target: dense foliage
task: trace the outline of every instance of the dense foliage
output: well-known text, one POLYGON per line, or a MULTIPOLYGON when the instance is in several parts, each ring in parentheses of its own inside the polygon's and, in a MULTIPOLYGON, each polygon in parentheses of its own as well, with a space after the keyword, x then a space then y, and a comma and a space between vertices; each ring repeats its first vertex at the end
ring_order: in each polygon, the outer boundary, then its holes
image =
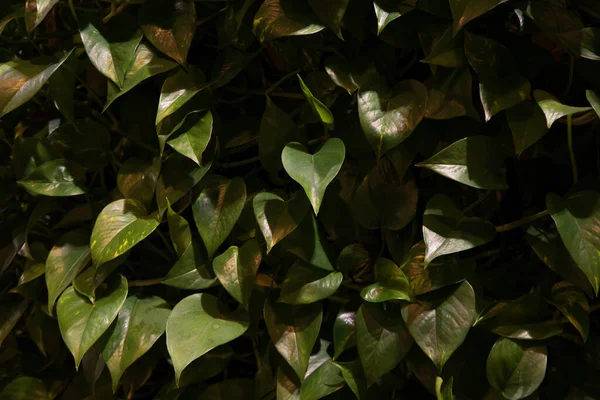
POLYGON ((1 0, 0 17, 0 400, 98 399, 261 399, 294 400, 341 399, 600 399, 600 305, 600 123, 600 2, 589 0, 1 0))

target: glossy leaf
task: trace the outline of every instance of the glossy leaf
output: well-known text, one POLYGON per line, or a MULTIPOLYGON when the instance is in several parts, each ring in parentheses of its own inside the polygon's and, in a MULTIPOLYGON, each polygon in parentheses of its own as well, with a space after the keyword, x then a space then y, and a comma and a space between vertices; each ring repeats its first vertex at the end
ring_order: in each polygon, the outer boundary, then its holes
POLYGON ((254 34, 258 37, 261 42, 268 41, 287 36, 295 36, 308 35, 319 32, 325 28, 318 20, 308 3, 289 0, 267 0, 262 3, 260 8, 254 17, 253 30, 254 34))
POLYGON ((200 69, 190 67, 189 71, 181 68, 175 73, 171 75, 165 80, 161 89, 157 113, 155 123, 157 125, 167 117, 173 114, 202 90, 207 88, 204 75, 200 69))
POLYGON ((309 0, 309 3, 315 13, 323 23, 325 25, 330 29, 341 39, 343 39, 341 31, 342 23, 346 10, 348 6, 349 0, 336 0, 329 2, 324 2, 317 0, 309 0))
POLYGON ((338 173, 341 168, 345 158, 345 147, 343 141, 336 138, 328 140, 316 153, 312 155, 306 152, 306 149, 301 144, 296 142, 288 144, 283 150, 282 155, 282 163, 287 173, 297 182, 302 186, 312 205, 315 214, 318 214, 325 191, 328 186, 338 173))
POLYGON ((333 271, 334 268, 330 261, 331 249, 315 215, 309 212, 303 219, 296 229, 287 236, 281 245, 282 249, 297 256, 300 259, 315 267, 328 271, 333 271))
POLYGON ((555 121, 565 116, 571 115, 591 110, 591 107, 574 107, 561 104, 557 99, 547 92, 540 90, 534 90, 534 98, 545 115, 548 129, 552 126, 555 121))
POLYGON ((350 363, 346 362, 346 363, 337 362, 335 363, 341 371, 344 379, 346 383, 350 389, 354 394, 358 400, 365 399, 366 397, 366 379, 364 375, 360 361, 358 359, 350 363))
POLYGON ((187 248, 178 260, 169 271, 162 283, 169 286, 181 289, 196 290, 205 289, 213 286, 217 282, 217 278, 210 267, 207 255, 203 245, 196 240, 192 240, 191 244, 187 248))
POLYGON ((208 111, 199 118, 195 118, 190 120, 186 120, 185 124, 181 128, 182 132, 180 135, 172 139, 167 142, 172 148, 184 156, 190 159, 200 166, 202 165, 202 154, 205 150, 211 137, 213 126, 212 112, 208 111))
POLYGON ((58 0, 26 0, 25 5, 25 23, 27 32, 31 32, 41 23, 56 4, 57 4, 58 0))
POLYGON ((74 358, 77 370, 85 354, 111 325, 125 301, 128 291, 128 284, 126 278, 119 274, 110 281, 107 289, 99 299, 93 304, 76 292, 73 287, 69 287, 61 296, 57 303, 57 316, 62 337, 74 358))
POLYGON ((454 23, 454 33, 458 32, 462 27, 472 20, 488 12, 497 6, 509 0, 455 0, 450 1, 450 2, 454 23))
POLYGON ((332 360, 327 360, 307 376, 300 389, 299 400, 317 400, 327 396, 341 389, 345 385, 345 381, 339 368, 334 364, 332 360))
POLYGON ((548 132, 548 128, 546 124, 546 118, 544 112, 536 103, 530 101, 526 101, 506 111, 507 119, 513 135, 513 139, 517 155, 521 155, 524 151, 538 141, 548 132))
POLYGON ((138 201, 148 207, 153 199, 156 185, 160 171, 160 159, 156 159, 149 161, 134 158, 130 158, 124 163, 117 176, 117 185, 120 191, 126 199, 130 199, 138 201))
POLYGON ((416 0, 403 0, 399 2, 396 2, 388 0, 375 0, 373 3, 375 13, 377 20, 377 34, 379 35, 387 25, 415 8, 416 0))
POLYGON ((246 314, 242 309, 232 313, 222 312, 219 300, 215 297, 209 294, 202 293, 189 296, 180 301, 173 309, 167 321, 167 345, 175 371, 175 378, 177 383, 179 382, 182 372, 190 363, 214 348, 235 339, 243 334, 248 328, 249 322, 246 314))
POLYGON ((586 92, 586 97, 588 101, 596 113, 600 116, 600 98, 594 91, 588 90, 586 92))
POLYGON ((320 269, 317 269, 298 261, 290 268, 282 285, 281 295, 278 301, 290 304, 310 304, 324 299, 334 294, 339 287, 343 279, 342 273, 338 272, 332 272, 328 273, 320 269))
POLYGON ((551 301, 580 333, 584 341, 587 341, 589 330, 589 305, 585 294, 580 290, 568 282, 559 282, 552 287, 552 296, 551 301))
POLYGON ((392 300, 403 300, 410 301, 411 299, 409 292, 409 282, 403 271, 391 260, 381 257, 375 263, 375 278, 376 282, 364 288, 361 292, 361 296, 365 301, 377 303, 392 300))
POLYGON ((51 396, 42 380, 37 378, 23 376, 16 379, 7 384, 0 393, 0 400, 50 400, 51 396))
POLYGON ((117 268, 127 259, 129 253, 126 253, 106 263, 96 267, 92 265, 76 277, 73 281, 73 286, 78 293, 88 298, 90 302, 94 303, 96 298, 96 291, 112 273, 117 268))
POLYGON ((181 257, 192 242, 192 233, 187 220, 180 215, 175 213, 169 205, 167 212, 167 221, 168 221, 170 237, 177 255, 181 257))
POLYGON ((341 251, 336 264, 337 265, 337 269, 347 274, 352 272, 356 269, 365 265, 369 260, 369 255, 367 251, 360 243, 356 243, 347 246, 341 251))
POLYGON ((85 171, 83 167, 75 162, 63 159, 49 161, 39 166, 35 169, 25 178, 18 181, 18 184, 32 193, 41 195, 57 197, 75 196, 85 193, 84 185, 85 179, 85 171))
POLYGON ((333 115, 326 105, 321 102, 320 100, 315 97, 298 74, 298 78, 300 85, 302 91, 313 111, 320 119, 323 124, 327 129, 332 130, 334 129, 334 119, 333 115))
POLYGON ((356 312, 343 308, 342 307, 336 317, 333 328, 334 353, 333 358, 335 361, 343 351, 356 345, 356 312))
POLYGON ((152 233, 158 226, 159 222, 156 213, 148 215, 145 207, 140 203, 134 200, 127 199, 115 201, 106 206, 98 216, 91 235, 90 244, 93 262, 97 266, 112 260, 132 248, 142 240, 152 233))

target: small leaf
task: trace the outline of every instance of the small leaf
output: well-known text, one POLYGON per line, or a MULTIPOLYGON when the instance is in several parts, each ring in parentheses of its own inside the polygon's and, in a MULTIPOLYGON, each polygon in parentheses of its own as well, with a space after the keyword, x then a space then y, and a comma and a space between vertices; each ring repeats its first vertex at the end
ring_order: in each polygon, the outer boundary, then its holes
POLYGON ((339 38, 343 40, 341 28, 344 15, 348 6, 349 0, 334 0, 326 2, 323 2, 319 0, 309 0, 309 3, 315 13, 325 25, 335 33, 339 38))
POLYGON ((92 254, 92 260, 96 266, 103 264, 125 253, 149 235, 158 227, 159 223, 158 217, 155 213, 148 215, 145 207, 140 203, 134 200, 123 199, 112 202, 103 209, 96 220, 92 233, 90 245, 92 254))
POLYGON ((41 379, 30 377, 19 377, 7 384, 0 393, 0 400, 51 400, 52 398, 45 385, 41 379))
POLYGON ((297 261, 289 270, 282 285, 281 296, 278 301, 290 304, 308 304, 320 301, 334 294, 340 286, 343 279, 342 273, 338 272, 332 272, 328 273, 320 269, 315 268, 302 262, 297 261))
POLYGON ((197 94, 209 86, 206 82, 205 77, 201 70, 195 67, 191 66, 186 70, 181 68, 171 75, 165 80, 161 89, 157 113, 155 123, 157 125, 167 117, 173 114, 189 101, 197 94))
POLYGON ((254 287, 256 273, 262 260, 262 254, 257 241, 253 239, 246 242, 239 248, 236 246, 232 246, 222 254, 216 257, 213 261, 213 269, 219 280, 228 293, 242 305, 246 308, 248 308, 253 287, 254 287))
POLYGON ((290 36, 310 35, 319 32, 326 28, 319 21, 307 2, 299 2, 292 0, 267 0, 262 3, 260 8, 254 17, 253 28, 253 32, 259 39, 262 42, 273 40, 281 37, 290 36))
POLYGON ((167 346, 175 371, 175 377, 178 385, 183 370, 193 361, 218 346, 229 342, 241 336, 248 328, 249 324, 248 317, 244 310, 238 310, 232 313, 226 313, 222 311, 219 299, 209 294, 202 293, 189 296, 180 301, 173 309, 167 321, 167 346))
POLYGON ((85 193, 84 187, 85 177, 85 171, 83 167, 75 162, 63 159, 57 159, 45 163, 39 166, 25 178, 21 179, 17 183, 32 193, 48 196, 59 197, 73 196, 85 193))
POLYGON ((504 398, 511 400, 516 400, 524 398, 536 391, 544 379, 546 373, 547 359, 547 347, 543 345, 527 342, 517 341, 505 338, 500 338, 494 345, 488 357, 486 368, 488 380, 493 387, 501 391, 504 398))
POLYGON ((225 240, 232 230, 240 215, 244 206, 246 199, 246 188, 243 179, 237 177, 231 180, 217 176, 211 176, 211 180, 207 181, 203 189, 198 198, 192 207, 195 223, 206 247, 208 253, 208 257, 212 258, 217 249, 225 240))
POLYGON ((181 64, 185 64, 190 46, 196 30, 196 14, 194 0, 153 0, 144 3, 140 10, 139 17, 140 25, 146 37, 157 49, 166 54, 181 64))
POLYGON ((62 338, 75 359, 75 365, 77 370, 84 355, 111 325, 125 301, 128 291, 127 279, 120 275, 110 280, 108 288, 94 304, 90 303, 76 292, 73 287, 69 287, 61 296, 57 303, 57 316, 62 338))
POLYGON ((409 281, 401 269, 392 261, 380 256, 375 263, 375 278, 376 282, 364 288, 360 294, 365 301, 377 303, 392 300, 402 300, 411 301, 409 290, 409 281))
POLYGON ((46 261, 46 282, 48 293, 48 311, 52 313, 55 301, 85 267, 91 259, 91 255, 89 243, 89 232, 80 229, 71 231, 60 237, 50 252, 46 261))
POLYGON ((494 225, 486 221, 474 218, 464 217, 461 212, 457 209, 448 196, 444 195, 435 195, 427 204, 423 219, 423 235, 426 247, 424 263, 425 267, 434 259, 440 256, 467 250, 486 244, 495 238, 496 232, 494 225))
POLYGON ((110 336, 106 339, 102 352, 102 356, 111 374, 113 392, 115 391, 121 377, 127 368, 148 351, 164 332, 166 328, 166 323, 170 313, 166 302, 159 297, 139 298, 131 295, 124 303, 119 312, 115 327, 110 331, 110 336))
POLYGON ((585 342, 588 337, 590 321, 589 320, 589 305, 585 294, 579 289, 567 282, 559 282, 554 285, 552 289, 552 294, 551 301, 579 332, 585 342))
POLYGON ((398 312, 392 312, 388 309, 384 311, 381 304, 366 303, 361 306, 356 316, 356 323, 357 345, 360 359, 366 378, 368 387, 386 373, 390 371, 404 358, 411 348, 413 340, 408 331, 404 322, 398 312))
POLYGON ((415 8, 416 0, 403 0, 398 2, 390 0, 374 0, 373 4, 377 21, 377 34, 379 35, 387 25, 415 8))
POLYGON ((469 22, 488 12, 497 6, 508 1, 509 0, 451 0, 450 5, 454 22, 454 35, 465 25, 469 22))
POLYGON ((277 350, 281 355, 294 370, 300 380, 303 380, 307 369, 311 352, 318 336, 322 320, 322 307, 320 303, 314 303, 306 305, 291 305, 283 303, 275 303, 271 301, 266 301, 264 308, 264 317, 268 332, 271 339, 277 350))
POLYGON ((58 2, 58 0, 26 0, 25 5, 25 19, 26 29, 28 33, 33 31, 44 19, 52 9, 58 2))
POLYGON ((477 313, 475 305, 475 294, 469 282, 464 282, 449 292, 448 290, 434 292, 428 295, 427 299, 415 304, 410 304, 402 308, 402 316, 413 338, 426 355, 431 359, 440 372, 450 357, 463 342, 475 320, 477 313))
POLYGON ((498 145, 489 137, 476 135, 461 139, 442 150, 430 158, 416 165, 420 167, 424 167, 448 178, 472 187, 481 189, 496 190, 509 189, 506 181, 499 171, 503 161, 502 153, 497 150, 498 145))
POLYGON ((334 355, 333 360, 339 357, 343 351, 356 345, 356 312, 343 308, 342 307, 336 317, 333 328, 334 355))
POLYGON ((202 165, 202 154, 206 149, 211 137, 213 126, 212 112, 208 111, 198 118, 186 118, 184 125, 179 129, 183 132, 176 137, 167 142, 172 148, 184 156, 190 159, 200 166, 202 165))
POLYGON ((308 102, 316 116, 318 116, 325 127, 330 130, 334 130, 334 119, 333 115, 327 106, 314 96, 310 90, 306 85, 300 76, 298 75, 300 86, 303 93, 308 102))
POLYGON ((313 207, 315 214, 318 214, 325 191, 328 186, 338 173, 341 168, 345 158, 345 146, 341 139, 333 138, 326 141, 324 145, 313 155, 307 153, 305 148, 301 144, 296 142, 290 143, 284 147, 281 158, 283 165, 287 173, 297 182, 303 187, 313 207))
POLYGON ((542 109, 535 103, 531 101, 526 101, 518 105, 507 110, 506 115, 513 135, 513 139, 517 155, 521 155, 523 151, 537 142, 548 132, 548 128, 546 124, 546 118, 542 109))
POLYGON ((125 198, 138 201, 148 207, 153 199, 156 185, 160 170, 160 158, 155 158, 154 160, 148 161, 133 157, 124 162, 117 175, 117 186, 125 198))
POLYGON ((534 98, 545 115, 548 129, 552 126, 555 121, 563 117, 588 111, 592 109, 591 107, 574 107, 561 104, 557 99, 550 94, 542 90, 534 90, 534 98))

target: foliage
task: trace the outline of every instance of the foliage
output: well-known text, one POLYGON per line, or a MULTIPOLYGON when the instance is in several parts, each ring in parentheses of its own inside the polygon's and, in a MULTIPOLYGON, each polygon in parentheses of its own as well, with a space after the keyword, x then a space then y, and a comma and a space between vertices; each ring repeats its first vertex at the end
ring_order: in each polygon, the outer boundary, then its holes
POLYGON ((333 399, 600 399, 600 322, 598 318, 600 281, 600 80, 600 8, 594 0, 2 0, 0 14, 0 400, 157 399, 255 399, 302 400, 333 399))

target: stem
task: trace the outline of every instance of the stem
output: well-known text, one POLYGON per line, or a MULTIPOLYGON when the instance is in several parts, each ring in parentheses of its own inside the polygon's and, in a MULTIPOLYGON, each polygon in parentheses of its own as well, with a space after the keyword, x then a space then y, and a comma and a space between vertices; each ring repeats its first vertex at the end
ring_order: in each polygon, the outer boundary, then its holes
MULTIPOLYGON (((574 126, 578 126, 585 125, 592 122, 596 120, 598 116, 594 109, 583 114, 582 115, 572 119, 572 125, 574 126)), ((557 121, 558 123, 567 124, 567 119, 563 118, 562 118, 557 121)))
POLYGON ((128 283, 128 287, 141 287, 162 284, 165 278, 161 277, 162 278, 158 278, 146 280, 139 280, 129 281, 128 283))
POLYGON ((280 79, 268 88, 265 90, 265 94, 268 95, 274 90, 277 88, 284 82, 291 77, 299 73, 301 69, 297 69, 287 74, 280 79))
POLYGON ((578 180, 578 171, 574 151, 573 147, 572 128, 572 116, 568 114, 567 119, 568 144, 569 153, 572 167, 573 185, 577 184, 578 180))
POLYGON ((528 224, 549 215, 548 209, 535 214, 507 224, 496 227, 496 232, 505 232, 528 224))
POLYGON ((243 166, 254 163, 260 160, 259 156, 257 156, 249 159, 238 161, 239 162, 220 163, 219 166, 223 168, 233 168, 243 166))
POLYGON ((105 23, 109 22, 112 18, 120 13, 128 7, 129 3, 130 2, 126 0, 124 3, 120 4, 118 8, 115 9, 114 6, 115 3, 111 3, 111 9, 110 13, 103 18, 103 22, 105 23))
POLYGON ((484 201, 492 192, 491 190, 488 190, 485 194, 476 200, 471 204, 461 211, 462 214, 464 214, 470 211, 476 207, 484 201))
POLYGON ((73 0, 68 0, 69 7, 72 15, 74 19, 76 22, 77 23, 79 22, 78 19, 75 9, 74 2, 73 0))

